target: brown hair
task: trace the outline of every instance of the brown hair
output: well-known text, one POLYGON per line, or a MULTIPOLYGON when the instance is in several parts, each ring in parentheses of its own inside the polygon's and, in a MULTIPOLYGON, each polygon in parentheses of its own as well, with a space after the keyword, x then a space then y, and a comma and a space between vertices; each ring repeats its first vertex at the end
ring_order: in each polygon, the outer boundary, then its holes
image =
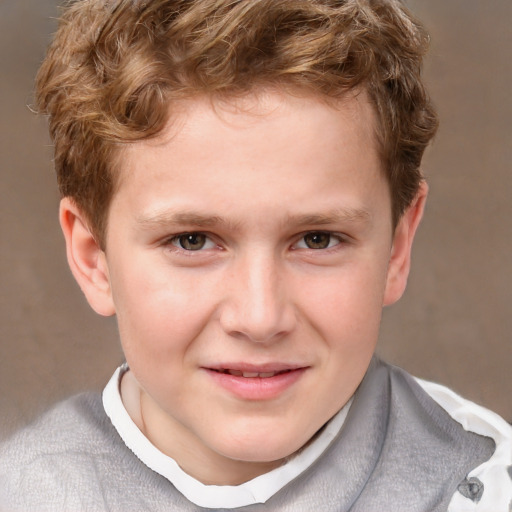
POLYGON ((36 97, 39 109, 49 115, 50 132, 55 145, 55 163, 61 194, 72 198, 85 215, 96 238, 103 247, 109 203, 115 190, 115 158, 122 144, 155 136, 165 125, 173 101, 199 94, 220 95, 243 94, 260 85, 290 86, 333 98, 340 98, 349 90, 365 87, 375 108, 378 120, 377 137, 391 192, 394 224, 412 200, 421 182, 420 164, 424 150, 436 131, 437 118, 420 78, 422 60, 428 45, 428 36, 418 21, 396 0, 78 0, 68 5, 37 77, 36 97))

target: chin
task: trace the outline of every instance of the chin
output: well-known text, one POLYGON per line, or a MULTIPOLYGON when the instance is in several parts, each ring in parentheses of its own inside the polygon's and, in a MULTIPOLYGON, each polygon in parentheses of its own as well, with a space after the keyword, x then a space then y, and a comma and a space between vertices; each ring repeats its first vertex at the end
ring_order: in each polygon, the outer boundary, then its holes
POLYGON ((233 460, 256 463, 279 463, 299 450, 307 441, 301 439, 291 443, 289 439, 294 439, 294 435, 291 431, 287 435, 283 435, 283 430, 281 430, 280 435, 276 436, 276 428, 272 434, 266 433, 262 435, 240 436, 235 436, 227 438, 217 445, 216 451, 222 455, 233 460))

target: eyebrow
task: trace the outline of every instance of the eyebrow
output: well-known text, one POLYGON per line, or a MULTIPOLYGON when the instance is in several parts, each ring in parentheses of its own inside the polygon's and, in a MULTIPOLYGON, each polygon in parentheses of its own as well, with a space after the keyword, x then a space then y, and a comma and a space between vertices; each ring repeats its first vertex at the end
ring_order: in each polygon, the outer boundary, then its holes
POLYGON ((337 208, 326 212, 307 214, 303 214, 296 216, 287 216, 286 223, 302 226, 311 225, 327 225, 350 222, 351 223, 367 223, 372 219, 370 214, 366 209, 350 208, 337 208))
POLYGON ((239 225, 217 215, 211 215, 190 211, 167 211, 157 212, 153 214, 137 216, 136 222, 144 227, 155 228, 172 225, 188 225, 203 228, 209 228, 217 226, 236 227, 239 225))
MULTIPOLYGON (((221 216, 215 215, 204 214, 193 211, 180 211, 166 210, 164 211, 138 216, 136 219, 137 224, 149 228, 156 228, 175 225, 190 226, 201 228, 223 227, 232 230, 239 230, 242 223, 229 220, 221 216)), ((296 227, 311 226, 333 225, 343 223, 352 223, 365 224, 370 222, 371 216, 367 210, 354 208, 338 208, 320 213, 309 213, 297 215, 290 214, 286 216, 282 223, 283 225, 296 227)))

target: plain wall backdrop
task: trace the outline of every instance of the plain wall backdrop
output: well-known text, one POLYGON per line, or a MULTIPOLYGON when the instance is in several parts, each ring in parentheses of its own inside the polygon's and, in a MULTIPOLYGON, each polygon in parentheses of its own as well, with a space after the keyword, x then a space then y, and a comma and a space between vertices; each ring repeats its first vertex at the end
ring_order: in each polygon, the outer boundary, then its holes
MULTIPOLYGON (((512 2, 508 0, 408 0, 407 5, 425 22, 432 35, 432 48, 426 64, 426 80, 441 118, 441 129, 423 164, 431 188, 426 216, 418 234, 408 289, 401 302, 385 311, 379 353, 418 376, 444 383, 467 397, 499 412, 510 422, 512 418, 512 260, 512 86, 512 2)), ((1 157, 0 246, 1 313, 0 320, 0 434, 4 436, 61 398, 85 389, 101 390, 122 358, 114 319, 99 318, 90 309, 67 268, 63 240, 57 220, 58 196, 51 163, 52 153, 44 120, 31 113, 33 79, 56 24, 57 2, 49 0, 0 0, 0 153, 1 157)))

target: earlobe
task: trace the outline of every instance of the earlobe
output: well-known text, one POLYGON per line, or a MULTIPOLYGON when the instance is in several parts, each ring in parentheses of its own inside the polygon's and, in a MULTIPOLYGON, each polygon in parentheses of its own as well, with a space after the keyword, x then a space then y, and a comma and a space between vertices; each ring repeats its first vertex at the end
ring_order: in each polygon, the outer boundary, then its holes
POLYGON ((423 181, 413 201, 402 216, 395 230, 386 281, 386 287, 384 297, 384 306, 393 304, 401 297, 405 290, 410 269, 412 245, 416 231, 422 218, 428 192, 428 187, 427 182, 423 181))
POLYGON ((61 200, 59 216, 61 227, 65 238, 68 263, 72 273, 93 309, 100 315, 110 316, 116 313, 112 297, 107 263, 104 251, 100 248, 89 228, 83 214, 71 199, 66 197, 61 200))

